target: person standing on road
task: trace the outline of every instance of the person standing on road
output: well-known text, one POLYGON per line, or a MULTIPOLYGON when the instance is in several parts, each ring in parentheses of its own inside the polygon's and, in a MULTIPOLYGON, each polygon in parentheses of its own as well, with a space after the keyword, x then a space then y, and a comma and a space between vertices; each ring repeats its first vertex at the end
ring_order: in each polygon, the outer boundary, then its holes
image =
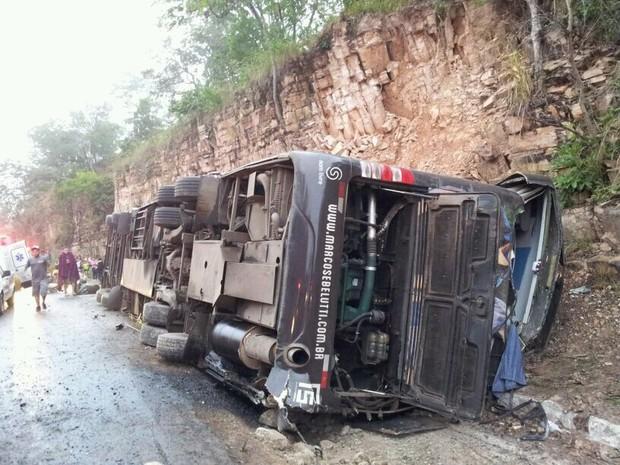
POLYGON ((69 248, 64 248, 59 257, 58 272, 58 277, 59 287, 64 288, 65 295, 67 295, 68 285, 71 284, 73 293, 73 295, 77 295, 77 283, 79 280, 79 274, 77 262, 75 257, 72 253, 69 248))
POLYGON ((44 310, 47 309, 45 300, 47 295, 48 287, 48 279, 49 255, 42 255, 38 245, 31 246, 31 252, 32 256, 27 260, 26 269, 31 267, 32 281, 32 291, 36 304, 36 310, 37 312, 41 311, 41 303, 44 310))
POLYGON ((100 281, 102 281, 103 277, 103 270, 104 266, 103 261, 99 256, 96 260, 96 264, 94 268, 94 279, 96 279, 100 281))

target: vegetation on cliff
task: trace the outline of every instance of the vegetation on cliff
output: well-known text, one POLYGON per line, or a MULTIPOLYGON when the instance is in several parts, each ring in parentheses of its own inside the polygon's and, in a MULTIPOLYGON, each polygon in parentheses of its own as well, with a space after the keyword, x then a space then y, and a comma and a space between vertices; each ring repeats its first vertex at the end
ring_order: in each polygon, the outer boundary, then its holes
POLYGON ((278 95, 278 70, 286 59, 299 53, 308 46, 330 20, 343 10, 342 0, 168 0, 169 8, 162 23, 185 37, 170 55, 171 60, 163 69, 149 73, 156 94, 168 100, 171 113, 179 117, 216 109, 231 98, 236 91, 259 79, 269 78, 278 119, 282 122, 281 106, 278 95))
MULTIPOLYGON (((47 239, 53 245, 94 242, 105 211, 113 209, 113 189, 111 167, 122 168, 149 157, 153 149, 170 143, 196 115, 219 110, 251 85, 260 82, 275 110, 277 123, 283 127, 282 103, 280 99, 281 71, 287 61, 306 51, 331 49, 329 24, 343 14, 350 24, 356 24, 362 14, 385 14, 412 4, 432 5, 440 22, 447 20, 455 5, 463 3, 452 0, 164 0, 168 7, 161 24, 172 32, 169 52, 161 69, 145 70, 138 83, 141 92, 149 95, 139 100, 132 116, 124 127, 111 122, 109 112, 104 108, 74 114, 66 122, 50 122, 31 131, 36 153, 31 166, 10 164, 0 167, 0 187, 10 201, 1 206, 3 214, 12 221, 16 229, 47 239), (47 225, 50 221, 56 225, 52 232, 47 225)), ((620 138, 618 97, 620 77, 604 88, 606 103, 603 112, 596 109, 602 89, 593 89, 576 68, 579 51, 590 44, 620 44, 620 0, 523 0, 519 2, 496 0, 472 0, 465 5, 493 4, 510 18, 516 37, 504 47, 500 75, 508 90, 509 114, 538 121, 550 98, 544 84, 544 61, 559 54, 566 60, 571 87, 578 93, 578 107, 570 121, 560 118, 544 123, 555 125, 569 135, 553 160, 557 183, 568 203, 581 196, 594 196, 598 201, 618 194, 620 181, 609 168, 617 165, 620 138)))
MULTIPOLYGON (((339 14, 349 17, 371 13, 387 13, 414 4, 430 4, 441 19, 445 19, 460 1, 450 0, 417 1, 403 0, 319 0, 301 4, 295 0, 190 0, 169 0, 170 8, 164 22, 172 29, 185 29, 187 33, 184 50, 178 50, 175 61, 159 73, 150 73, 160 94, 168 96, 171 112, 179 121, 202 112, 213 112, 229 102, 238 91, 257 79, 269 83, 278 121, 282 125, 282 112, 278 89, 278 67, 286 60, 312 46, 329 48, 329 33, 317 38, 322 29, 339 14)), ((620 189, 614 176, 606 170, 618 157, 616 117, 618 110, 618 86, 610 85, 612 98, 606 110, 594 112, 595 102, 602 92, 585 84, 575 64, 579 50, 591 44, 620 44, 620 0, 526 0, 510 3, 488 0, 471 0, 472 6, 493 2, 498 9, 511 10, 513 21, 522 21, 523 25, 517 25, 512 29, 522 31, 513 43, 505 46, 502 76, 509 88, 509 104, 515 116, 536 118, 540 108, 544 108, 546 99, 544 61, 557 54, 565 56, 571 69, 570 84, 579 94, 579 117, 571 121, 555 121, 557 125, 571 135, 561 147, 553 164, 563 198, 569 203, 587 194, 601 200, 616 194, 620 189), (551 43, 546 39, 550 34, 559 37, 558 43, 551 43)))

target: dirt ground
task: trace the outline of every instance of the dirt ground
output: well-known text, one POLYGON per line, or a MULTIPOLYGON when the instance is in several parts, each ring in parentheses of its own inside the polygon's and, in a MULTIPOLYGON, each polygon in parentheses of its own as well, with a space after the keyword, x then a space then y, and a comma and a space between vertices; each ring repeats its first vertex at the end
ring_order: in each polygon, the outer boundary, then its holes
POLYGON ((324 417, 304 426, 303 431, 311 443, 322 447, 323 459, 308 457, 308 449, 290 437, 290 442, 280 447, 255 435, 260 411, 245 400, 220 387, 199 370, 184 365, 173 365, 160 361, 153 350, 139 344, 137 333, 122 314, 104 311, 91 296, 74 297, 50 296, 51 310, 36 314, 26 289, 17 296, 16 307, 0 317, 0 464, 5 465, 142 464, 158 462, 164 465, 219 464, 324 464, 374 465, 453 464, 458 465, 515 464, 580 464, 603 463, 591 450, 577 450, 555 435, 543 443, 524 442, 497 424, 487 425, 465 422, 437 431, 399 438, 392 438, 364 431, 337 418, 324 417), (121 322, 124 329, 114 329, 121 322))
POLYGON ((523 392, 541 399, 556 400, 571 411, 581 412, 585 416, 592 414, 620 423, 620 283, 587 273, 577 264, 584 258, 577 256, 565 272, 565 289, 550 340, 544 351, 529 354, 526 359, 529 385, 523 392), (586 285, 590 291, 584 294, 572 295, 569 291, 586 285))

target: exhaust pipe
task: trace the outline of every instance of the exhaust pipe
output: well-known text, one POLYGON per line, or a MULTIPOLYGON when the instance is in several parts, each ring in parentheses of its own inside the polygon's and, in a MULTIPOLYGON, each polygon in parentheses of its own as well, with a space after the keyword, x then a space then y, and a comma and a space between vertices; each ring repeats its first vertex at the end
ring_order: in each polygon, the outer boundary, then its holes
POLYGON ((232 320, 221 321, 215 325, 211 333, 212 346, 216 353, 252 369, 257 370, 264 364, 273 365, 275 359, 276 339, 268 334, 266 329, 244 322, 232 320))

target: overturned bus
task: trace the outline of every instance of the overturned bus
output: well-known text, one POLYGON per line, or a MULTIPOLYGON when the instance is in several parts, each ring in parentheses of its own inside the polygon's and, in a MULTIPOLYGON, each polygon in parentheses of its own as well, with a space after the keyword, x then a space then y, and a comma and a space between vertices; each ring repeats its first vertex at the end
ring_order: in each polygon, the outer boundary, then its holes
POLYGON ((313 412, 384 414, 416 406, 464 419, 479 417, 498 356, 502 352, 505 325, 515 325, 526 348, 546 343, 561 291, 562 239, 559 204, 549 179, 515 172, 495 186, 327 154, 295 152, 250 164, 223 175, 213 174, 193 178, 194 196, 185 177, 177 196, 167 187, 153 204, 134 213, 134 231, 150 249, 125 260, 122 281, 131 301, 169 308, 169 324, 188 335, 186 355, 195 359, 212 375, 262 405, 313 412))

